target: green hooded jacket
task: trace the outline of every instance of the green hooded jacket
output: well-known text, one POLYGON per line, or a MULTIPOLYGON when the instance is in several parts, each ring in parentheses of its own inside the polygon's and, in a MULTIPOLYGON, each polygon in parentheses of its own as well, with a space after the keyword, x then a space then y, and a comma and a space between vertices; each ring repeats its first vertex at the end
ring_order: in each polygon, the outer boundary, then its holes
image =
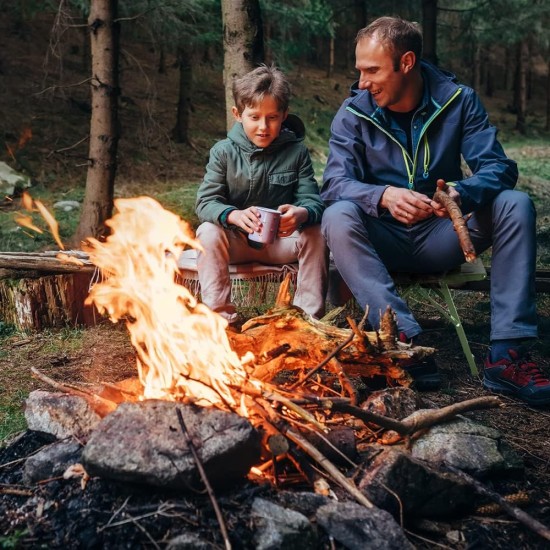
POLYGON ((212 147, 204 178, 197 192, 196 211, 200 221, 221 224, 220 218, 223 213, 236 209, 242 210, 251 206, 261 206, 274 209, 283 204, 290 204, 307 208, 309 215, 307 225, 321 222, 324 204, 319 195, 319 188, 315 178, 310 156, 304 142, 304 126, 300 119, 294 115, 289 115, 283 125, 280 135, 266 148, 258 148, 247 138, 241 123, 236 122, 229 132, 227 138, 217 143, 212 147))

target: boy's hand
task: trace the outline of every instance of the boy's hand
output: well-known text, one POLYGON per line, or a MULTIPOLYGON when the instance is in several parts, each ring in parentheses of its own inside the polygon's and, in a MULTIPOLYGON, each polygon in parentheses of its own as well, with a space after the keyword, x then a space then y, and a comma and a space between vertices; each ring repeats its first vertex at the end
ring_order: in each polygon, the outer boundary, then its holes
POLYGON ((243 210, 232 210, 227 217, 227 224, 234 225, 242 229, 249 234, 259 230, 261 226, 260 214, 255 206, 252 206, 243 210))
POLYGON ((304 207, 300 207, 288 204, 283 204, 278 207, 278 211, 282 213, 278 233, 278 237, 287 237, 292 234, 295 230, 307 221, 309 216, 308 210, 304 207))

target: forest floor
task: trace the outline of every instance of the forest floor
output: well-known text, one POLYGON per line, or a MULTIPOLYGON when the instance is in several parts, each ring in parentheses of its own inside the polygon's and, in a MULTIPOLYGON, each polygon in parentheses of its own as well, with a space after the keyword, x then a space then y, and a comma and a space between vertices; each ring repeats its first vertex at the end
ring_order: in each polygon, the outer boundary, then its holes
MULTIPOLYGON (((30 492, 30 497, 3 494, 4 484, 20 483, 20 463, 5 465, 34 451, 41 442, 28 436, 12 444, 14 433, 25 428, 21 411, 28 392, 44 386, 30 376, 32 366, 57 380, 81 383, 118 380, 136 374, 135 355, 124 328, 106 322, 92 328, 70 327, 27 334, 0 322, 0 439, 6 438, 0 450, 0 510, 6 514, 1 521, 0 547, 94 547, 97 526, 104 526, 129 497, 136 504, 128 514, 135 518, 174 496, 145 493, 94 479, 84 492, 75 481, 56 481, 22 489, 30 492)), ((33 176, 32 194, 50 207, 58 200, 82 200, 85 179, 86 137, 89 120, 87 87, 69 87, 68 83, 83 81, 81 40, 75 30, 66 35, 62 53, 47 41, 51 21, 38 22, 36 27, 16 27, 4 19, 0 21, 0 106, 6 147, 0 159, 33 176), (24 144, 21 139, 28 127, 33 137, 24 144), (51 87, 62 82, 66 87, 51 87)), ((170 138, 177 96, 177 70, 170 66, 165 74, 157 74, 154 57, 145 46, 128 48, 122 63, 121 136, 116 196, 150 195, 194 224, 193 204, 196 187, 201 178, 210 146, 224 135, 223 91, 220 72, 211 67, 197 67, 196 81, 202 83, 193 103, 191 144, 175 144, 170 138)), ((513 399, 503 398, 503 408, 472 414, 474 418, 497 429, 525 462, 525 472, 519 477, 486 481, 503 495, 525 489, 531 497, 526 511, 550 526, 550 409, 533 409, 513 399)), ((507 109, 510 94, 484 99, 495 123, 503 129, 502 140, 509 155, 521 164, 520 188, 530 192, 538 209, 538 264, 543 267, 550 265, 550 147, 541 127, 544 112, 542 104, 530 113, 531 134, 527 139, 513 134, 513 117, 507 109)), ((504 548, 529 549, 546 547, 538 537, 503 513, 492 517, 471 516, 439 522, 439 533, 423 531, 407 524, 412 542, 420 548, 504 548)), ((325 160, 330 121, 351 82, 353 72, 341 72, 328 80, 321 69, 309 68, 290 71, 296 97, 292 109, 305 119, 310 147, 318 175, 325 160)), ((440 406, 486 394, 478 378, 471 377, 454 330, 424 303, 413 306, 431 344, 438 349, 437 360, 445 380, 441 391, 421 394, 427 406, 440 406)), ((103 548, 133 548, 151 545, 150 534, 159 546, 178 531, 177 523, 182 518, 153 517, 104 530, 103 548)), ((456 292, 457 305, 479 367, 488 346, 490 304, 487 293, 456 292)), ((19 204, 0 201, 0 250, 35 250, 55 247, 49 235, 27 235, 12 222, 19 204)), ((532 347, 532 357, 550 376, 550 295, 539 294, 540 339, 532 347)), ((244 531, 247 489, 237 495, 222 496, 242 536, 242 548, 250 547, 244 531)), ((214 520, 204 507, 188 514, 191 522, 202 518, 202 529, 220 543, 214 520)), ((63 237, 70 236, 79 214, 57 212, 63 237)))

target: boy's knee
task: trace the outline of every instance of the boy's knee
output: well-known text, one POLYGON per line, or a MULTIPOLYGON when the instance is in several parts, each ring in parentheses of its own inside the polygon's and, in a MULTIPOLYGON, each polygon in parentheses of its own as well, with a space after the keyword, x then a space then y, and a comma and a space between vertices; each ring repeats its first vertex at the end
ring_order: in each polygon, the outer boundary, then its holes
POLYGON ((218 225, 208 222, 203 222, 198 228, 196 232, 196 236, 203 248, 207 249, 214 246, 219 243, 225 238, 224 229, 218 225))

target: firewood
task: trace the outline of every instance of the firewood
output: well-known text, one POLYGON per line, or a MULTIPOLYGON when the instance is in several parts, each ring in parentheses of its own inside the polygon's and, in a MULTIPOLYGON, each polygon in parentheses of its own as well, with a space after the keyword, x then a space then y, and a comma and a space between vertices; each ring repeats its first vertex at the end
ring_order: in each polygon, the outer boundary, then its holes
POLYGON ((475 249, 471 240, 467 225, 459 205, 445 192, 446 184, 442 179, 437 181, 437 189, 434 195, 433 200, 441 204, 447 209, 454 228, 457 234, 458 239, 465 258, 468 263, 474 262, 477 256, 475 249))

